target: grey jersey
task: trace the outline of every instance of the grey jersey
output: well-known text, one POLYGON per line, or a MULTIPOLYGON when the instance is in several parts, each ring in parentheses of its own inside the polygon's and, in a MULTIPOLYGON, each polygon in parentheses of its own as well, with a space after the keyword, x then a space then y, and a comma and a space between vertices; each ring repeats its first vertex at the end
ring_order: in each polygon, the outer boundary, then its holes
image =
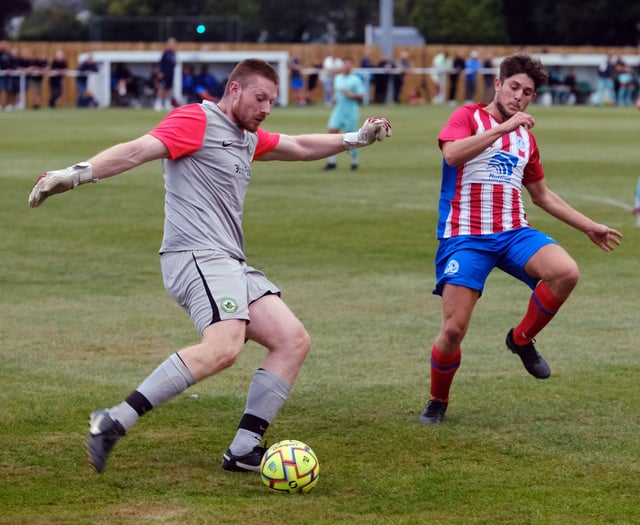
POLYGON ((245 261, 242 222, 243 205, 251 173, 251 165, 258 140, 258 134, 240 129, 214 103, 204 102, 200 104, 184 106, 171 113, 150 133, 164 142, 171 154, 171 159, 163 160, 165 187, 165 215, 164 234, 160 252, 215 250, 241 261, 245 261))

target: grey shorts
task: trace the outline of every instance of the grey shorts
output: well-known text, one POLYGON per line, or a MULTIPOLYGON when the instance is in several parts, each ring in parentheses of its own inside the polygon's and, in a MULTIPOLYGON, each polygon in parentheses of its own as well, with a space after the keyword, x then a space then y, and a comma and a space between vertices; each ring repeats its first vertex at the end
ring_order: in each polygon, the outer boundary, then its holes
POLYGON ((206 327, 219 321, 230 319, 243 319, 249 322, 249 304, 269 293, 280 295, 280 290, 261 272, 239 261, 218 252, 208 251, 168 252, 161 254, 161 267, 165 288, 173 298, 188 314, 201 336, 206 327))

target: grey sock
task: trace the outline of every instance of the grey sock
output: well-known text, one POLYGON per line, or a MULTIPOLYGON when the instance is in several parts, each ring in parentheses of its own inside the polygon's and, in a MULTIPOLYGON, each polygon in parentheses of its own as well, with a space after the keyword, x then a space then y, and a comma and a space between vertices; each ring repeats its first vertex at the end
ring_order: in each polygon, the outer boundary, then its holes
MULTIPOLYGON (((144 397, 151 407, 155 407, 174 397, 193 385, 195 381, 191 373, 178 355, 176 352, 170 356, 143 381, 135 392, 144 397)), ((121 423, 126 430, 133 426, 141 414, 125 400, 123 402, 109 410, 110 416, 121 423)))
MULTIPOLYGON (((276 375, 264 369, 258 369, 255 374, 248 391, 245 414, 255 418, 242 418, 245 420, 258 418, 264 421, 266 425, 270 424, 288 396, 290 386, 276 375)), ((238 430, 234 439, 230 446, 231 454, 240 455, 248 453, 261 442, 266 428, 259 430, 255 428, 248 429, 241 426, 238 430)))

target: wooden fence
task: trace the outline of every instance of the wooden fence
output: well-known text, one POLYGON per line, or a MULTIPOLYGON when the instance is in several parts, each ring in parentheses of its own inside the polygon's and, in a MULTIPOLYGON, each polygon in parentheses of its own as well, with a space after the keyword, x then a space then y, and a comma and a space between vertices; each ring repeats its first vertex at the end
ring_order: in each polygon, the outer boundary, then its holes
MULTIPOLYGON (((422 72, 407 74, 401 97, 401 101, 406 101, 409 93, 419 91, 428 101, 436 90, 436 86, 430 76, 422 70, 430 68, 436 54, 445 50, 452 56, 458 54, 463 57, 468 57, 472 50, 477 51, 481 60, 489 54, 496 56, 504 56, 520 50, 533 53, 638 55, 638 48, 590 47, 532 47, 524 49, 512 46, 433 45, 411 46, 395 49, 396 56, 402 50, 409 51, 412 65, 422 72)), ((353 57, 356 65, 365 54, 376 64, 383 58, 381 50, 376 46, 366 46, 362 44, 334 45, 306 44, 275 44, 179 42, 178 51, 246 51, 249 57, 252 51, 286 51, 298 57, 305 68, 310 68, 322 61, 324 57, 330 54, 353 57)), ((28 49, 35 56, 42 52, 51 60, 57 50, 63 50, 71 72, 77 68, 79 54, 95 51, 157 51, 159 59, 164 47, 164 43, 138 42, 9 42, 10 47, 18 47, 19 50, 28 49)), ((77 95, 74 78, 71 74, 64 81, 63 95, 58 102, 58 107, 75 106, 77 95)), ((458 88, 457 99, 462 101, 464 86, 462 81, 458 88)), ((48 99, 48 82, 43 83, 43 101, 48 99)), ((318 102, 322 97, 322 93, 313 93, 310 102, 318 102)), ((482 82, 478 82, 478 98, 482 87, 482 82)))

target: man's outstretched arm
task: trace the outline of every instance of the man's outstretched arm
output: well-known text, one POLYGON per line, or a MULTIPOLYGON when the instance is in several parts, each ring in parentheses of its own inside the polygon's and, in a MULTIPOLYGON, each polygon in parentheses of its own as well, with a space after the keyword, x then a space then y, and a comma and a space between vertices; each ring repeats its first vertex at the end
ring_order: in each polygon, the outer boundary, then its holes
POLYGON ((36 182, 29 196, 29 206, 33 208, 40 206, 49 196, 59 193, 63 193, 80 185, 117 175, 147 162, 167 157, 169 153, 165 145, 159 139, 147 134, 133 140, 115 145, 99 153, 87 161, 81 162, 60 170, 48 171, 42 174, 36 182))

